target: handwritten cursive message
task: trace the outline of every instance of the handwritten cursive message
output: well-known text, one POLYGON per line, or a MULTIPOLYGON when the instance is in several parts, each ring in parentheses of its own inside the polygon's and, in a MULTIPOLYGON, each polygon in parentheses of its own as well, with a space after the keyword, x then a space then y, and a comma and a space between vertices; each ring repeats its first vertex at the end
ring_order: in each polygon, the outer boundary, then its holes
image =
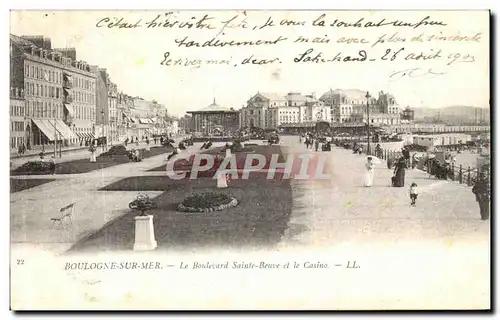
POLYGON ((341 15, 337 12, 277 12, 243 11, 239 12, 180 12, 146 13, 140 17, 131 18, 126 16, 104 16, 97 19, 94 26, 104 32, 129 32, 136 30, 158 34, 160 46, 165 48, 156 63, 160 68, 263 68, 281 65, 296 66, 323 65, 327 66, 383 64, 388 69, 387 80, 394 81, 444 76, 458 66, 475 63, 477 51, 475 45, 487 40, 483 30, 462 29, 456 20, 447 19, 448 16, 439 14, 398 12, 394 13, 353 12, 347 15, 341 15))

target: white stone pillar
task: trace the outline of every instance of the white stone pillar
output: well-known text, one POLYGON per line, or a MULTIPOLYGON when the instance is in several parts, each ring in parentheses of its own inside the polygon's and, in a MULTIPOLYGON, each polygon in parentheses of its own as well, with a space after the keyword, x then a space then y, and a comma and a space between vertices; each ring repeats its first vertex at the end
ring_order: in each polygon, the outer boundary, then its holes
POLYGON ((133 249, 135 251, 153 250, 157 248, 157 244, 154 233, 153 217, 151 214, 146 216, 135 216, 135 241, 133 249))

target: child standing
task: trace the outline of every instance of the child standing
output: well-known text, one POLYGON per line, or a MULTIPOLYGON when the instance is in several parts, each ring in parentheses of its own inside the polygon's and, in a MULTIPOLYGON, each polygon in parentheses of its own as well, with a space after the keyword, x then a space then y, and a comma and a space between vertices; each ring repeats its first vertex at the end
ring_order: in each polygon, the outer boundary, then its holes
POLYGON ((418 196, 418 187, 416 183, 414 182, 413 182, 410 187, 410 193, 411 205, 414 206, 416 205, 416 200, 418 196))

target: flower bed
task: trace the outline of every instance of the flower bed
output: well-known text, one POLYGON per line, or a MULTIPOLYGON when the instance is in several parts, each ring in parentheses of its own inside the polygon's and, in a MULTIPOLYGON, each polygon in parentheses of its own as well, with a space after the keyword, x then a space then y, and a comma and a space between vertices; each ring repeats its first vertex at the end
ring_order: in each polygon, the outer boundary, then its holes
POLYGON ((227 208, 235 207, 238 203, 237 199, 234 198, 222 193, 210 192, 206 192, 199 194, 195 194, 188 197, 177 207, 177 210, 183 212, 210 212, 223 210, 227 208))

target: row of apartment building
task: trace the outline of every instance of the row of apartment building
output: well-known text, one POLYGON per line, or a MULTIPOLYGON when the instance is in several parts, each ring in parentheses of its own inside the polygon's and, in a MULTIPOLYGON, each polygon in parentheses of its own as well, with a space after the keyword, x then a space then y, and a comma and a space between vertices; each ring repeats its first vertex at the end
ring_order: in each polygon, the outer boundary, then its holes
POLYGON ((28 149, 38 148, 56 141, 62 141, 64 145, 77 145, 99 137, 106 137, 108 141, 120 141, 132 136, 141 138, 145 135, 163 133, 168 125, 166 108, 155 101, 148 101, 141 98, 121 93, 106 69, 77 59, 76 48, 52 48, 51 39, 43 36, 22 36, 10 35, 10 89, 11 148, 15 149, 23 145, 28 149))

